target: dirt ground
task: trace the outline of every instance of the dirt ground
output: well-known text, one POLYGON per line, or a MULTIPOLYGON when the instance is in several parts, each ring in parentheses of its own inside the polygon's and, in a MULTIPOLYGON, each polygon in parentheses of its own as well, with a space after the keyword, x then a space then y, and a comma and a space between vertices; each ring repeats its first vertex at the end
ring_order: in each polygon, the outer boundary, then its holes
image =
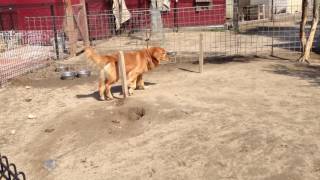
POLYGON ((91 78, 63 81, 58 79, 58 74, 50 67, 14 80, 9 86, 0 90, 0 153, 8 156, 10 161, 16 164, 19 170, 24 171, 28 179, 98 179, 171 179, 246 180, 320 180, 320 67, 299 65, 287 60, 254 58, 231 58, 206 61, 203 74, 196 73, 199 65, 192 63, 184 63, 163 65, 144 76, 148 88, 143 91, 135 91, 134 95, 123 101, 119 96, 120 86, 114 86, 113 91, 117 99, 110 102, 97 100, 97 82, 95 74, 91 78), (51 170, 44 169, 44 161, 53 159, 57 165, 51 170))

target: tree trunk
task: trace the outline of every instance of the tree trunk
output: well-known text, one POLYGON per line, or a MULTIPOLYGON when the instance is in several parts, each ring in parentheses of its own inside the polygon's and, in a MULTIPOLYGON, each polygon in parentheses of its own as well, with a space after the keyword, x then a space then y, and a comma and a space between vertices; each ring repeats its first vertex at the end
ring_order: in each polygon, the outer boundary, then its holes
POLYGON ((309 37, 304 49, 304 51, 302 55, 299 59, 298 61, 301 62, 305 62, 309 63, 310 53, 310 52, 312 48, 313 43, 315 34, 317 27, 319 19, 319 2, 320 0, 314 0, 313 7, 313 17, 312 24, 309 37))
POLYGON ((308 0, 303 0, 302 5, 302 14, 300 26, 300 40, 302 48, 302 54, 304 54, 305 50, 306 43, 307 41, 305 33, 305 28, 307 20, 308 8, 308 0))

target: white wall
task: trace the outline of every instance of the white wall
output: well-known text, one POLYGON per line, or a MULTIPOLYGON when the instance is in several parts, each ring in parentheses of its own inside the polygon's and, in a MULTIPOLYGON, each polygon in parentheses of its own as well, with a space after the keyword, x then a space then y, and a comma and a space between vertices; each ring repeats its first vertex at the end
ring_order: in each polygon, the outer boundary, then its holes
POLYGON ((288 12, 290 13, 301 12, 302 4, 302 0, 288 0, 288 12))
MULTIPOLYGON (((276 11, 279 12, 284 9, 286 9, 286 12, 289 13, 301 12, 302 0, 274 0, 274 6, 276 11)), ((250 5, 265 4, 267 6, 271 7, 272 0, 251 0, 250 3, 250 5)))

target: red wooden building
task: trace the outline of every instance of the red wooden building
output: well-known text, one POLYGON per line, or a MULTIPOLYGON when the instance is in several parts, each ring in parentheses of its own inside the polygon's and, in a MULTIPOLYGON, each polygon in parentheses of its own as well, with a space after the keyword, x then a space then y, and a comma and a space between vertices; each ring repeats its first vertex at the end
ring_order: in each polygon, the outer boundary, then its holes
MULTIPOLYGON (((166 12, 162 12, 162 18, 164 27, 183 26, 215 25, 222 24, 225 22, 225 17, 226 11, 225 4, 226 0, 177 0, 171 0, 171 10, 166 12), (204 2, 210 2, 211 8, 207 9, 198 10, 194 7, 198 6, 197 2, 204 2)), ((64 16, 64 0, 0 0, 0 30, 25 30, 27 26, 25 18, 32 16, 34 17, 51 16, 53 12, 55 16, 64 16), (53 11, 52 13, 51 7, 53 11)), ((88 12, 104 12, 111 9, 112 5, 112 0, 86 0, 88 12)), ((150 0, 125 0, 127 6, 130 11, 141 9, 150 9, 150 0)), ((72 4, 77 4, 79 0, 72 0, 72 4)))

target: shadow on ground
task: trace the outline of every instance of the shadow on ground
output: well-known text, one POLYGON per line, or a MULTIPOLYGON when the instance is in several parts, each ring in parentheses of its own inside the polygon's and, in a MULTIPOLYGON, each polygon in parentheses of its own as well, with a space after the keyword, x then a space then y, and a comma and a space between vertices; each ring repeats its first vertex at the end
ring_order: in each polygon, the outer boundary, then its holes
POLYGON ((290 76, 295 77, 297 77, 301 79, 309 81, 312 85, 316 86, 320 86, 320 67, 319 65, 315 65, 295 64, 285 64, 287 65, 281 64, 274 64, 276 65, 271 65, 267 67, 267 72, 271 72, 277 74, 290 76))
MULTIPOLYGON (((211 56, 209 57, 205 57, 204 60, 204 64, 218 64, 235 63, 249 63, 249 62, 254 60, 254 57, 238 56, 233 56, 217 57, 211 56)), ((192 64, 199 64, 199 62, 197 61, 192 64)))
MULTIPOLYGON (((80 99, 85 98, 93 98, 97 100, 100 100, 99 92, 98 91, 94 91, 96 92, 93 92, 89 94, 79 94, 75 96, 80 99)), ((121 95, 122 91, 122 86, 120 85, 114 85, 116 86, 112 86, 111 91, 113 93, 120 93, 121 95)), ((144 82, 145 86, 149 86, 156 85, 156 83, 148 82, 144 82)))

